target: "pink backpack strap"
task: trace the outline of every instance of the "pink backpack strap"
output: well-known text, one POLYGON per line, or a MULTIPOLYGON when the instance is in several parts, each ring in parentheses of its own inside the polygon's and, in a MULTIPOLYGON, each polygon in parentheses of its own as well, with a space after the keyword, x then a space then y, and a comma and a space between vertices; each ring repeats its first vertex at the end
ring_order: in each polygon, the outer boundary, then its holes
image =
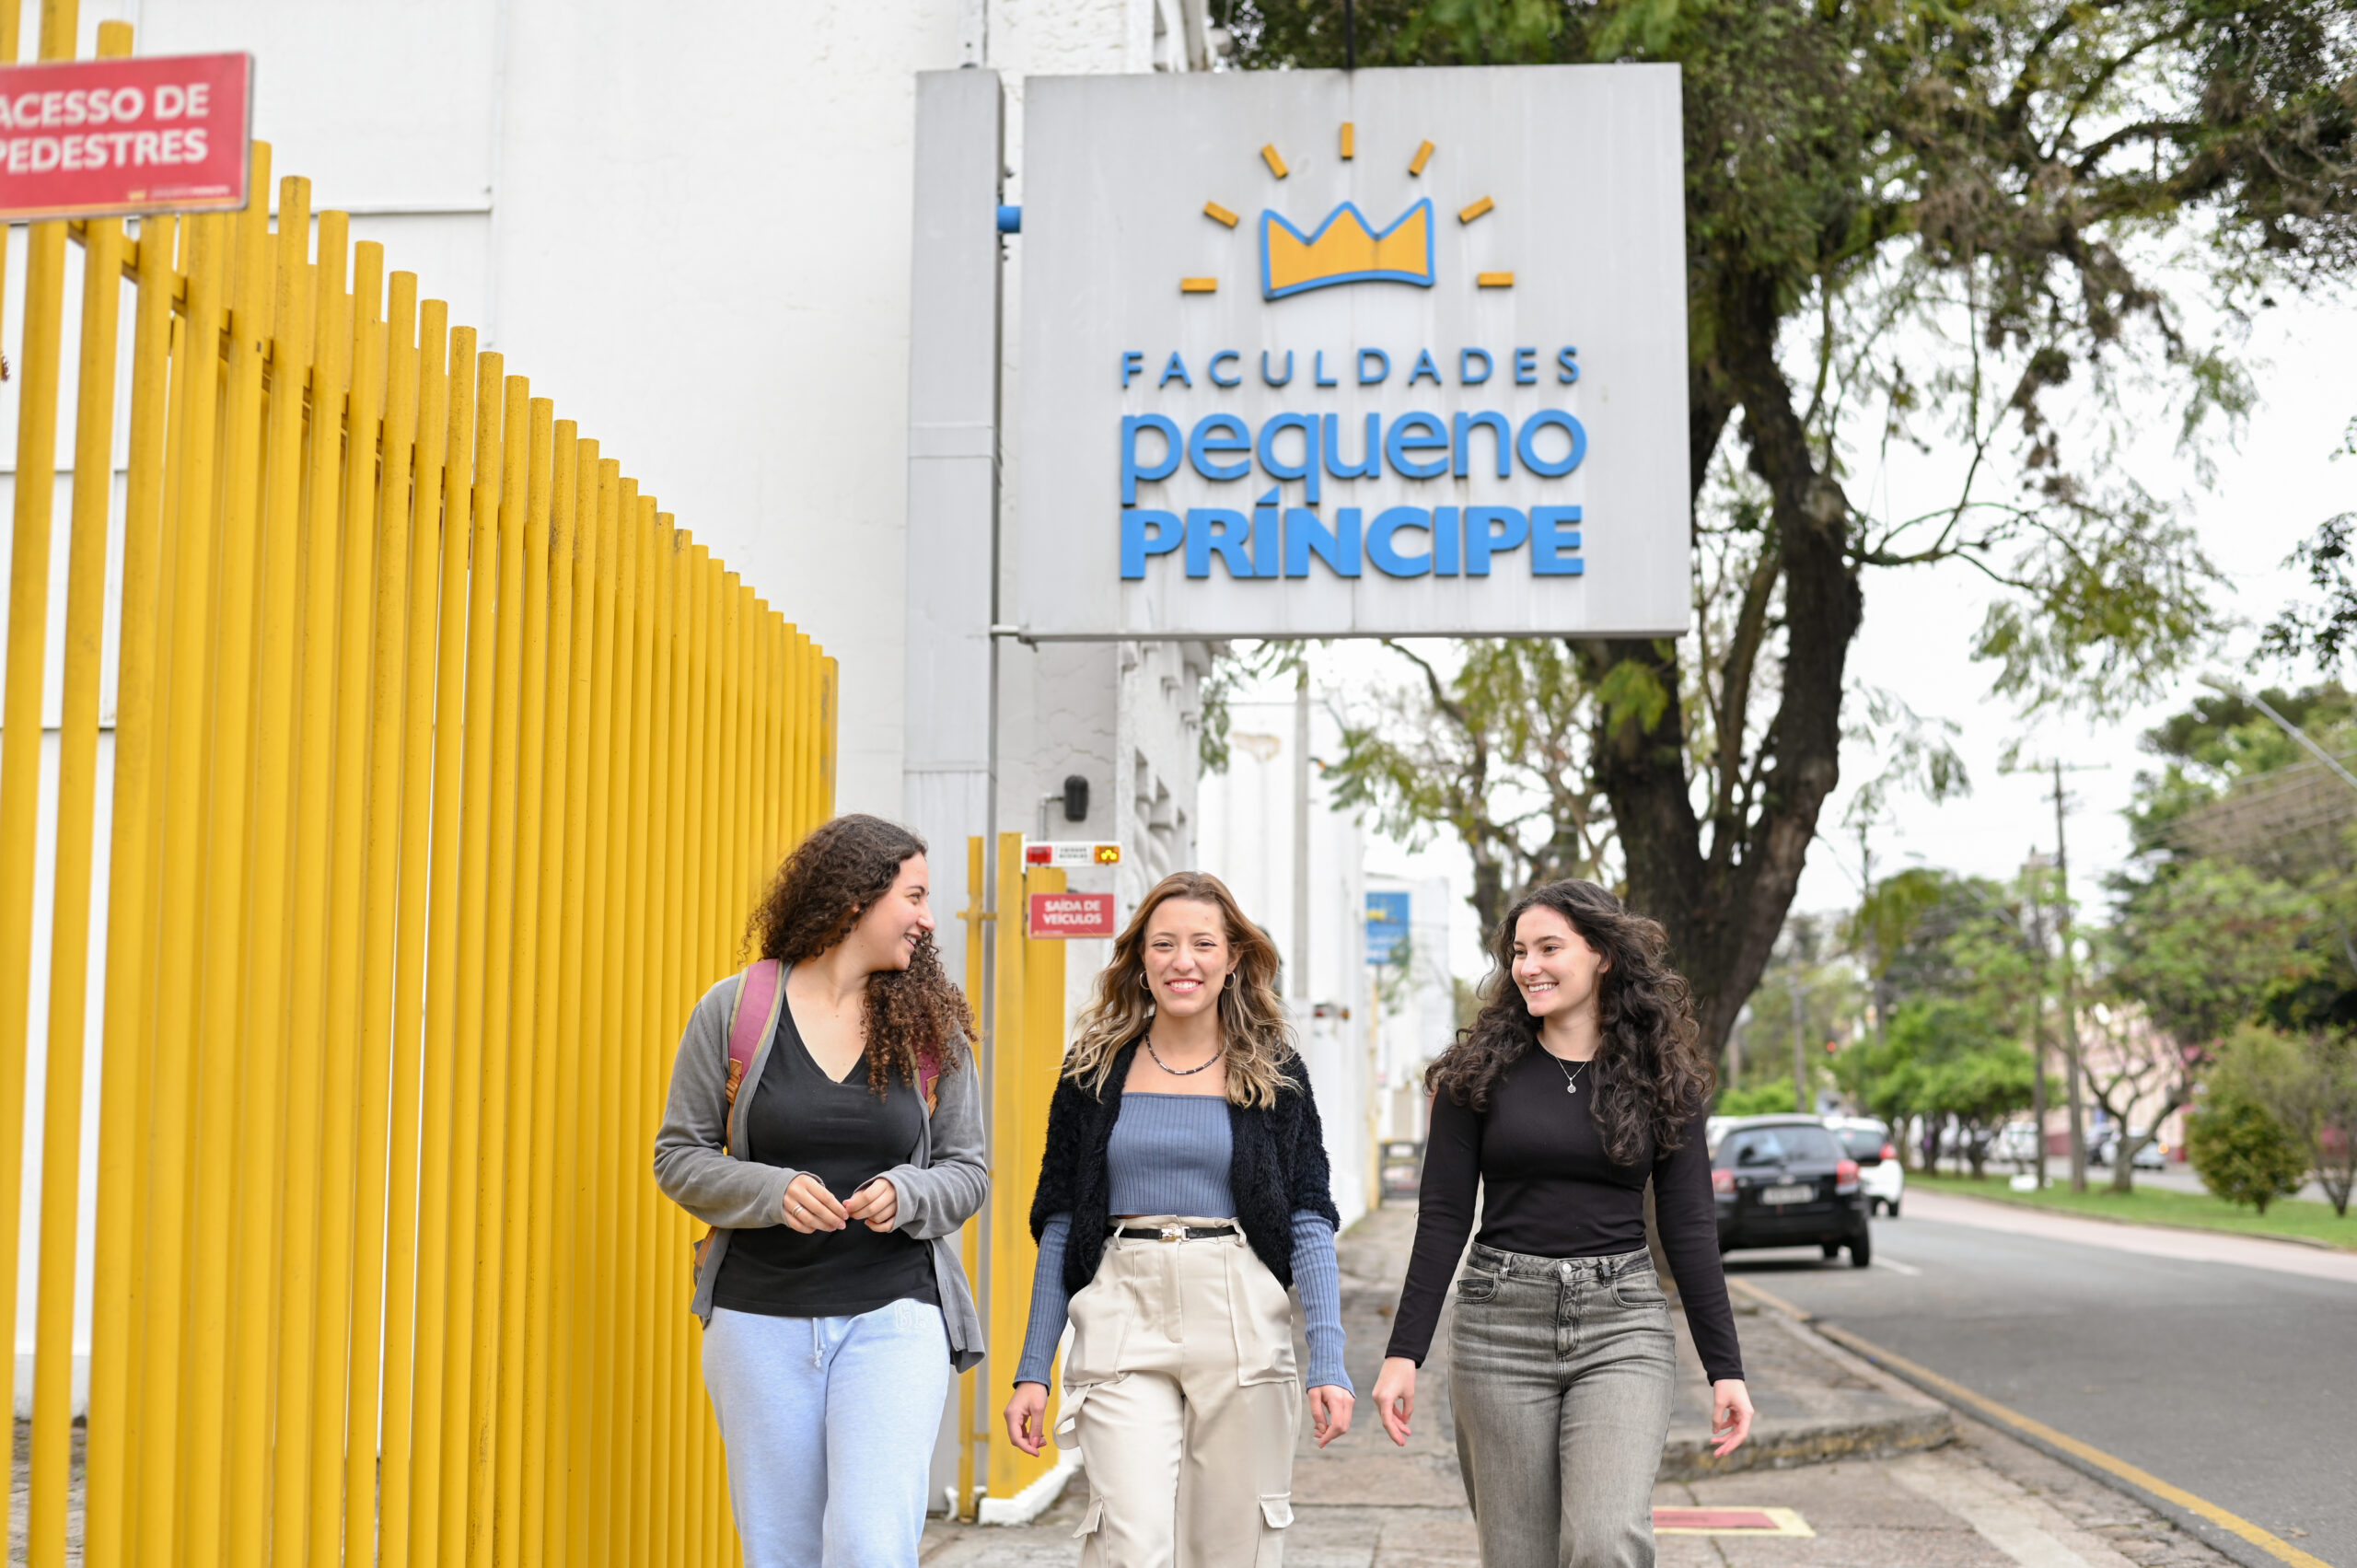
POLYGON ((754 963, 740 974, 729 1020, 726 1106, 724 1121, 724 1148, 726 1152, 726 1124, 733 1120, 733 1108, 755 1054, 775 1028, 783 1003, 783 966, 778 960, 765 959, 754 963))

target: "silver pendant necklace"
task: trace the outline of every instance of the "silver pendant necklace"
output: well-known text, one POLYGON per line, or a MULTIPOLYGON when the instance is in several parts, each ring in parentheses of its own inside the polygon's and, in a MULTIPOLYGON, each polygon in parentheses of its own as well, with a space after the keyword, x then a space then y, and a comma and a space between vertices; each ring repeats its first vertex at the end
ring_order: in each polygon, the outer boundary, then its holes
POLYGON ((1557 1061, 1558 1066, 1565 1071, 1567 1081, 1567 1094, 1575 1095, 1579 1092, 1577 1081, 1579 1070, 1588 1064, 1586 1061, 1566 1067, 1561 1058, 1554 1058, 1550 1051, 1550 1059, 1557 1061))

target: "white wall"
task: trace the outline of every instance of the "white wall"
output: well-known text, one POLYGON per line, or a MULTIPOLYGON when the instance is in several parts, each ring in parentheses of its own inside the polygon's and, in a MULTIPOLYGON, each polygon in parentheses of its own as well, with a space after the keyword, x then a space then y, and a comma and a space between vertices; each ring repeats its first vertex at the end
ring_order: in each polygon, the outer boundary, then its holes
POLYGON ((1200 867, 1223 877, 1248 913, 1267 930, 1290 966, 1299 921, 1307 920, 1309 958, 1305 987, 1288 978, 1288 1000, 1295 1005, 1304 1058, 1324 1124, 1335 1199, 1346 1225, 1372 1206, 1379 1041, 1376 1030, 1371 972, 1365 963, 1364 833, 1355 815, 1334 811, 1331 791, 1315 760, 1339 753, 1339 727, 1323 703, 1312 706, 1307 905, 1296 908, 1295 888, 1295 706, 1291 700, 1236 703, 1230 706, 1230 762, 1225 772, 1201 780, 1200 867))
POLYGON ((1409 958, 1404 976, 1385 979, 1389 993, 1382 1006, 1378 1071, 1378 1135, 1385 1139, 1421 1139, 1424 1134, 1425 1095, 1422 1086, 1424 1066, 1454 1039, 1455 998, 1447 949, 1453 900, 1446 877, 1414 878, 1371 873, 1366 881, 1370 891, 1405 891, 1410 899, 1409 958))

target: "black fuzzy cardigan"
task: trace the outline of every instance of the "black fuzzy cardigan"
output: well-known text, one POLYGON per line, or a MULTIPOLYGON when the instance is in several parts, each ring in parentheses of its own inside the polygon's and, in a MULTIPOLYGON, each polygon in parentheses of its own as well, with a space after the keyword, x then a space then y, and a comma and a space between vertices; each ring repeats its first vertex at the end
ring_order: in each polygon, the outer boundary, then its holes
MULTIPOLYGON (((1232 1148, 1229 1181, 1239 1226, 1255 1254, 1281 1283, 1291 1286, 1291 1215, 1303 1210, 1321 1215, 1339 1230, 1339 1214, 1330 1197, 1329 1163, 1319 1118, 1297 1053, 1282 1063, 1295 1086, 1281 1090, 1272 1105, 1251 1108, 1228 1105, 1232 1148)), ((1066 1077, 1060 1078, 1051 1101, 1043 1161, 1029 1217, 1035 1241, 1052 1216, 1068 1213, 1073 1216, 1062 1265, 1065 1290, 1074 1295, 1093 1279, 1101 1260, 1110 1213, 1107 1152, 1137 1045, 1133 1042, 1117 1052, 1101 1099, 1066 1077)))

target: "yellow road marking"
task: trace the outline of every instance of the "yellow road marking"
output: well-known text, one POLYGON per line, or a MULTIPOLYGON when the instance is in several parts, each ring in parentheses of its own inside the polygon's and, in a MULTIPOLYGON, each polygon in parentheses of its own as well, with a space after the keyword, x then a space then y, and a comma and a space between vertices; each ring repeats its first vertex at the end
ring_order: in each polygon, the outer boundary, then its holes
MULTIPOLYGON (((2254 1523, 2105 1451, 2027 1416, 1849 1331, 1817 1321, 1815 1330, 1854 1352, 1933 1388, 1999 1423, 2043 1441, 2229 1531, 2293 1568, 2331 1568, 2323 1560, 2305 1552, 2254 1523)), ((1805 1320, 1810 1317, 1746 1281, 1730 1281, 1765 1302, 1805 1320)))
POLYGON ((1289 171, 1283 159, 1272 144, 1266 144, 1261 150, 1260 155, 1272 174, 1280 180, 1284 179, 1289 171))
POLYGON ((1485 195, 1464 208, 1459 213, 1460 224, 1468 224, 1492 210, 1494 206, 1493 199, 1485 195))
POLYGON ((1484 272, 1477 274, 1477 286, 1484 288, 1504 288, 1513 286, 1515 275, 1513 272, 1484 272))
POLYGON ((1421 144, 1408 168, 1411 176, 1421 176, 1434 150, 1434 145, 1427 139, 1421 144))
POLYGON ((1803 1322, 1813 1322, 1813 1315, 1780 1296, 1770 1292, 1747 1279, 1730 1275, 1725 1280, 1731 1289, 1751 1297, 1760 1304, 1803 1322))
POLYGON ((1354 158, 1354 126, 1353 122, 1343 122, 1341 126, 1340 140, 1340 157, 1346 160, 1354 158))
POLYGON ((1181 277, 1180 289, 1182 293, 1190 294, 1216 292, 1217 279, 1213 277, 1181 277))
POLYGON ((1237 214, 1214 201, 1207 202, 1203 210, 1206 215, 1230 228, 1236 227, 1239 220, 1237 214))

